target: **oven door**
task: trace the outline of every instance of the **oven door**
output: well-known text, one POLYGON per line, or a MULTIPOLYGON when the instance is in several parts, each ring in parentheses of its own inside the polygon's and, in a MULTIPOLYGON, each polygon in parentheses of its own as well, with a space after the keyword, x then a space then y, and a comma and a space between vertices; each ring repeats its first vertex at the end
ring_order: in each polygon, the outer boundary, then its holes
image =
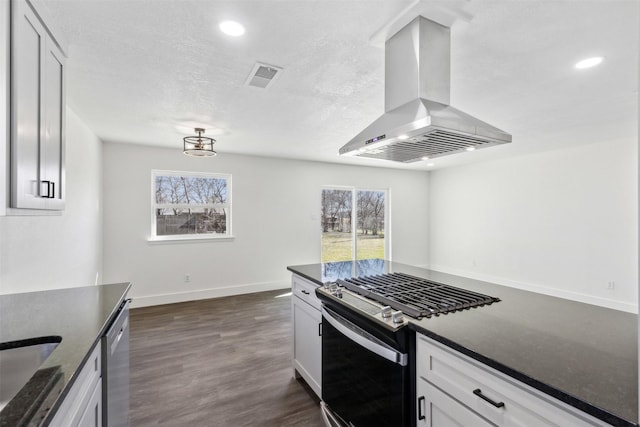
POLYGON ((338 425, 338 421, 345 425, 358 427, 373 426, 410 426, 409 407, 410 398, 408 356, 401 348, 395 348, 377 332, 374 325, 365 329, 362 326, 367 326, 360 317, 357 321, 361 326, 355 324, 349 317, 358 316, 342 309, 339 313, 323 304, 322 311, 322 396, 325 421, 330 426, 338 425), (327 419, 333 418, 329 423, 327 419))

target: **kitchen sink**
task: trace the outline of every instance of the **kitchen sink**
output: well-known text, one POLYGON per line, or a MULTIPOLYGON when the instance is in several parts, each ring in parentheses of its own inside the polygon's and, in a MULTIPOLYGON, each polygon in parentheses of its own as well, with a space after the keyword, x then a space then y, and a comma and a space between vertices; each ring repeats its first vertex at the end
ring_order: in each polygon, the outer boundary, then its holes
POLYGON ((23 387, 38 370, 63 339, 58 336, 49 336, 26 339, 4 343, 0 343, 0 412, 23 387))

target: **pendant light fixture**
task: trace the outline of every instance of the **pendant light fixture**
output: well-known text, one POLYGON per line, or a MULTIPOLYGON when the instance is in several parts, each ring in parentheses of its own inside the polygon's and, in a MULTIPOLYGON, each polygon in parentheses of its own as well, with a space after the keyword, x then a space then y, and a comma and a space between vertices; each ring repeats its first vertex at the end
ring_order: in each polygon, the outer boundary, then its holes
POLYGON ((196 157, 211 157, 217 154, 213 149, 213 145, 216 141, 215 139, 202 136, 205 131, 203 128, 195 128, 196 136, 188 136, 183 138, 184 144, 183 154, 196 157))

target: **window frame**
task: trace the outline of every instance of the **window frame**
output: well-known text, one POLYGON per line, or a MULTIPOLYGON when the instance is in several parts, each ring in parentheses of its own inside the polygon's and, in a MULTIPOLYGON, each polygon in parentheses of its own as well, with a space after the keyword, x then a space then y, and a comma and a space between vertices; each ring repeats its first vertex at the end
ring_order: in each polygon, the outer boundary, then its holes
MULTIPOLYGON (((383 192, 385 196, 384 217, 384 260, 392 261, 391 246, 391 188, 378 188, 336 185, 322 185, 320 191, 320 204, 322 199, 322 191, 327 190, 332 190, 351 191, 352 201, 351 226, 352 242, 352 261, 358 261, 357 256, 358 251, 357 232, 357 192, 362 191, 383 192)), ((322 230, 320 236, 320 260, 322 261, 322 230)), ((320 205, 319 213, 322 211, 322 205, 320 205)), ((319 228, 322 229, 322 223, 319 228)))
POLYGON ((148 241, 152 243, 175 242, 213 241, 234 239, 232 232, 232 175, 227 173, 216 173, 184 171, 163 170, 151 169, 151 206, 150 213, 151 233, 148 241), (186 204, 182 203, 178 204, 157 204, 155 196, 156 190, 156 178, 159 176, 168 176, 187 177, 225 179, 226 183, 227 201, 223 204, 186 204), (166 207, 189 208, 223 207, 227 209, 226 233, 222 234, 213 233, 191 234, 157 235, 157 223, 156 210, 160 208, 168 208, 166 207))

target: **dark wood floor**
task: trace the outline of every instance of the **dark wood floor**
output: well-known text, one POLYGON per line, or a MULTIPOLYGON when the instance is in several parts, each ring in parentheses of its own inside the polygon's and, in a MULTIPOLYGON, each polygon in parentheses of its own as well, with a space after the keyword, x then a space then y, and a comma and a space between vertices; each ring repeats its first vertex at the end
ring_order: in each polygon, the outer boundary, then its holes
POLYGON ((135 309, 131 309, 131 426, 233 426, 322 426, 317 398, 304 382, 293 379, 293 370, 291 366, 291 333, 290 296, 275 298, 289 290, 283 290, 135 309))

